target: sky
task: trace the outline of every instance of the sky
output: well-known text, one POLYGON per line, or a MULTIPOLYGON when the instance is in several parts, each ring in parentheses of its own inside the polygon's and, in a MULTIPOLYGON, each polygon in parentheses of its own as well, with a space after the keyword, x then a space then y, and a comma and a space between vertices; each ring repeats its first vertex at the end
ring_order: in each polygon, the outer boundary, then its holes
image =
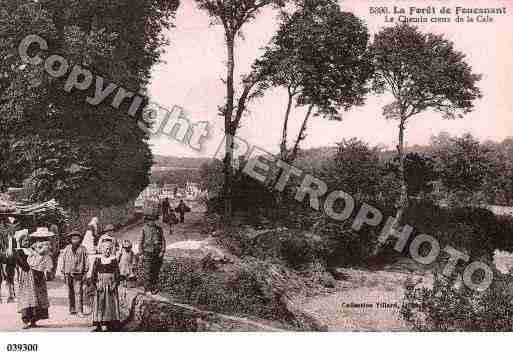
MULTIPOLYGON (((491 140, 500 141, 513 134, 513 0, 500 1, 494 0, 394 0, 346 0, 340 2, 342 10, 352 12, 363 20, 372 34, 398 21, 396 15, 393 23, 386 23, 383 15, 370 15, 370 7, 387 6, 391 12, 394 6, 410 11, 410 6, 420 9, 430 6, 435 7, 437 17, 451 17, 451 23, 415 23, 421 30, 442 34, 455 43, 456 49, 466 54, 466 60, 475 72, 483 76, 478 84, 484 97, 476 101, 474 111, 459 120, 443 120, 441 115, 431 111, 420 114, 411 120, 406 133, 407 146, 428 144, 430 137, 444 131, 454 135, 470 133, 481 140, 491 140), (493 22, 456 23, 454 11, 457 6, 468 8, 497 8, 506 7, 506 15, 491 15, 493 22), (451 8, 452 14, 440 15, 441 7, 451 8)), ((182 107, 191 122, 208 121, 210 135, 203 143, 202 152, 196 152, 173 139, 165 137, 153 137, 150 142, 154 153, 167 156, 211 157, 222 142, 223 120, 217 113, 217 108, 225 100, 225 88, 222 80, 225 76, 226 53, 222 26, 210 24, 207 14, 197 8, 193 0, 182 0, 176 15, 175 27, 165 33, 171 44, 164 49, 161 63, 154 68, 149 92, 153 101, 169 109, 176 105, 182 107)), ((384 119, 381 108, 392 100, 388 95, 377 96, 369 94, 364 105, 342 113, 342 122, 330 121, 319 118, 311 119, 302 148, 333 146, 344 138, 357 137, 373 145, 394 148, 397 141, 397 124, 393 121, 384 119)), ((274 153, 278 151, 284 112, 287 99, 285 91, 281 89, 272 89, 265 96, 250 103, 238 135, 249 143, 274 153)), ((274 10, 265 10, 250 24, 243 28, 244 37, 237 39, 236 54, 236 80, 248 72, 252 63, 262 52, 262 47, 268 43, 279 25, 274 10)), ((296 136, 304 115, 304 109, 297 108, 293 111, 289 132, 292 139, 296 136)), ((434 15, 425 15, 429 20, 434 15)))

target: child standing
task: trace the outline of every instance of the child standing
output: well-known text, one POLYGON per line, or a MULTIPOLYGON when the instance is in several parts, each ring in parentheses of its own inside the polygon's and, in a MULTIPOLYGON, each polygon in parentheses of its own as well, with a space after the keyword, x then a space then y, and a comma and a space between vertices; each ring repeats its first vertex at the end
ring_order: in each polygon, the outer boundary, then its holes
POLYGON ((122 242, 122 247, 117 256, 119 265, 120 277, 120 284, 125 287, 128 287, 131 282, 135 280, 134 269, 136 265, 136 257, 132 249, 132 244, 130 240, 126 239, 122 242))

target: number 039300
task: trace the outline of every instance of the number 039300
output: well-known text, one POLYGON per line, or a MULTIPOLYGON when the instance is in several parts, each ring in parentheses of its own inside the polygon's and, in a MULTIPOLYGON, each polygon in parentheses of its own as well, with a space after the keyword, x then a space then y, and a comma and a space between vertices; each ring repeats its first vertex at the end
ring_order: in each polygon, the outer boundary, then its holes
POLYGON ((6 348, 8 352, 37 352, 38 350, 38 344, 7 344, 6 348))

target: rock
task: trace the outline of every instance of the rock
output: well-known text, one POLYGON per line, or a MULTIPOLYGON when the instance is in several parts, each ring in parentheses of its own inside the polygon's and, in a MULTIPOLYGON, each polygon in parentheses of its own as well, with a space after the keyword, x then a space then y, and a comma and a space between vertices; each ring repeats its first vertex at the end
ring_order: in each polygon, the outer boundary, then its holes
POLYGON ((346 273, 345 273, 343 269, 339 268, 335 268, 331 270, 331 273, 335 280, 347 280, 351 277, 346 273))
POLYGON ((336 282, 335 280, 331 274, 327 272, 324 272, 320 277, 320 283, 325 287, 329 288, 333 288, 336 286, 336 282))
POLYGON ((186 257, 195 258, 201 260, 209 256, 213 261, 225 262, 229 261, 226 254, 219 248, 214 246, 211 240, 207 239, 202 241, 196 241, 192 240, 176 242, 171 244, 166 247, 169 255, 177 255, 186 257))
POLYGON ((204 255, 205 256, 209 255, 214 261, 224 261, 225 257, 226 257, 224 252, 220 249, 216 247, 209 245, 204 245, 200 247, 200 249, 204 255))
POLYGON ((260 224, 260 225, 265 226, 267 226, 271 224, 271 221, 266 217, 262 215, 259 215, 257 219, 260 224))
POLYGON ((310 232, 304 232, 303 234, 306 238, 311 239, 316 241, 320 241, 322 240, 321 236, 315 234, 310 232))
POLYGON ((315 314, 304 310, 299 308, 296 304, 284 295, 281 299, 281 301, 284 306, 289 314, 293 316, 297 326, 301 328, 305 331, 328 331, 328 326, 321 324, 320 318, 315 314))
POLYGON ((223 231, 221 230, 216 230, 214 231, 210 234, 214 237, 218 237, 222 235, 223 235, 223 231))

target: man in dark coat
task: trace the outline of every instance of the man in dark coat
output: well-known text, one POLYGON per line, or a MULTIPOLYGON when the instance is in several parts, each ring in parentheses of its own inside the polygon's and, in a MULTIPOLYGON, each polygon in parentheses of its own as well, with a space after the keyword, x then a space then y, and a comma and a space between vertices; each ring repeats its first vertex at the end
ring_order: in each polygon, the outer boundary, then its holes
POLYGON ((180 200, 180 202, 178 206, 175 210, 180 216, 180 223, 184 223, 184 219, 185 213, 189 212, 191 211, 190 207, 187 206, 183 200, 180 200))
POLYGON ((162 204, 161 208, 162 212, 163 220, 166 221, 168 217, 170 209, 170 205, 169 198, 165 198, 162 204))
POLYGON ((150 204, 144 210, 144 219, 145 223, 143 229, 141 239, 139 243, 139 255, 142 255, 143 268, 144 286, 145 293, 151 292, 153 294, 157 294, 158 292, 157 284, 158 278, 166 248, 164 235, 162 229, 157 222, 159 214, 158 208, 152 208, 150 204))

